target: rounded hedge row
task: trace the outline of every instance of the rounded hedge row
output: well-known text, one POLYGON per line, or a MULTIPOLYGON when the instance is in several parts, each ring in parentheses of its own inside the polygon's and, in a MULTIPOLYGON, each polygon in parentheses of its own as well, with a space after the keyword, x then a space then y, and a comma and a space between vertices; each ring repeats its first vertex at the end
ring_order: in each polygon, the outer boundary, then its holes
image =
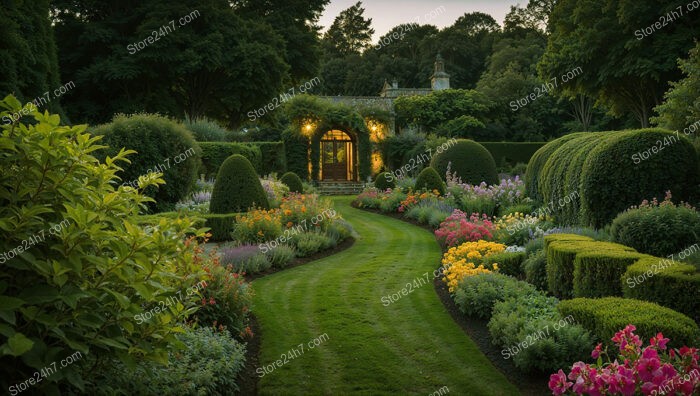
POLYGON ((597 227, 601 227, 611 222, 617 214, 645 199, 653 197, 663 199, 666 191, 672 191, 675 198, 688 201, 700 179, 698 172, 698 160, 694 147, 685 137, 678 138, 674 132, 658 129, 618 132, 614 137, 603 140, 590 154, 586 160, 581 172, 581 223, 597 227), (643 152, 659 147, 659 141, 662 149, 643 160, 643 152))
POLYGON ((380 190, 385 191, 390 188, 393 189, 395 186, 394 178, 390 173, 386 172, 381 172, 383 173, 378 174, 374 183, 375 187, 380 190))
POLYGON ((268 209, 269 205, 268 197, 261 184, 259 178, 252 165, 246 158, 241 155, 236 154, 229 157, 221 166, 217 175, 212 193, 210 205, 210 213, 223 214, 248 211, 252 207, 268 209))
POLYGON ((431 161, 431 165, 438 173, 444 181, 449 163, 451 173, 455 173, 464 183, 475 184, 479 184, 485 182, 490 185, 498 183, 498 175, 494 158, 491 154, 485 147, 478 143, 470 140, 459 140, 446 150, 436 155, 431 161))
POLYGON ((544 199, 552 204, 564 221, 599 228, 611 222, 618 213, 651 197, 663 198, 665 191, 671 190, 676 198, 688 201, 700 180, 697 155, 690 141, 671 132, 660 129, 646 129, 630 131, 597 133, 578 133, 565 136, 550 143, 535 153, 528 166, 525 179, 528 192, 534 199, 544 199))
POLYGON ((446 190, 446 186, 435 169, 431 167, 427 167, 421 171, 416 180, 415 187, 416 191, 424 190, 431 191, 436 190, 441 194, 439 195, 444 195, 446 190))
POLYGON ((590 150, 598 144, 603 135, 599 133, 585 133, 567 141, 551 154, 541 170, 541 178, 538 184, 538 191, 545 204, 549 204, 553 214, 561 224, 573 225, 578 223, 578 215, 580 207, 579 193, 580 170, 590 150))
POLYGON ((101 143, 110 147, 98 152, 103 161, 107 156, 113 157, 123 148, 135 150, 136 154, 129 156, 130 163, 121 164, 123 171, 118 174, 124 185, 138 187, 138 177, 149 177, 157 173, 162 173, 165 184, 157 187, 149 187, 143 192, 157 201, 150 207, 158 212, 172 210, 175 204, 190 193, 196 180, 201 158, 201 149, 188 130, 182 125, 163 116, 148 114, 136 114, 134 115, 116 115, 111 123, 99 126, 93 131, 97 135, 102 135, 101 143))
POLYGON ((299 193, 303 193, 303 184, 301 179, 296 173, 292 172, 286 172, 280 179, 281 182, 290 188, 290 192, 299 193))
POLYGON ((649 339, 662 332, 665 337, 670 339, 670 346, 675 348, 685 345, 696 345, 700 339, 700 331, 696 323, 688 317, 671 309, 653 303, 631 299, 627 299, 616 297, 609 297, 600 299, 580 298, 560 302, 558 308, 562 316, 572 315, 577 322, 608 344, 615 333, 625 328, 629 323, 637 327, 636 333, 643 339, 649 339))
POLYGON ((524 179, 528 196, 538 201, 542 201, 542 197, 539 194, 539 189, 538 185, 540 173, 549 158, 557 149, 570 140, 588 133, 573 133, 555 140, 547 144, 535 152, 531 158, 528 164, 524 179))

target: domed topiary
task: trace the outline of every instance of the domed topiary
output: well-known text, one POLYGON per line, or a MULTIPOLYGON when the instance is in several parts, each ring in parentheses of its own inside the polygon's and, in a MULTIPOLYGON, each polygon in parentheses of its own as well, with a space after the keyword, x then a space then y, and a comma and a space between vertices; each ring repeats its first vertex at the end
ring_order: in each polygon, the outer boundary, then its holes
POLYGON ((100 143, 110 147, 99 151, 96 156, 103 161, 108 156, 113 157, 123 148, 134 150, 138 153, 129 157, 130 163, 120 165, 124 170, 117 175, 122 179, 122 184, 137 188, 139 176, 151 177, 156 173, 162 173, 165 184, 157 187, 152 186, 145 189, 143 193, 155 199, 155 204, 151 204, 151 208, 160 211, 172 210, 177 202, 184 198, 191 192, 197 177, 197 171, 201 162, 201 150, 189 131, 182 125, 163 116, 148 114, 138 114, 130 116, 117 115, 110 124, 102 125, 94 130, 95 135, 103 135, 100 143))
POLYGON ((394 178, 392 174, 388 172, 383 172, 378 174, 374 184, 377 189, 384 191, 391 188, 391 189, 395 188, 395 183, 394 178))
POLYGON ((210 208, 210 213, 227 213, 244 212, 253 207, 266 209, 270 208, 268 198, 251 163, 246 158, 241 155, 232 155, 223 162, 217 175, 211 197, 210 208))
POLYGON ((281 177, 280 181, 284 184, 290 188, 290 192, 299 193, 303 193, 303 184, 301 179, 296 173, 292 172, 287 172, 281 177))
POLYGON ((426 190, 430 191, 437 190, 441 196, 445 194, 446 187, 444 183, 435 169, 431 167, 427 167, 418 175, 415 186, 416 191, 422 190, 426 190))
POLYGON ((485 182, 490 185, 498 183, 498 175, 494 158, 488 150, 479 143, 469 140, 460 140, 446 150, 436 155, 432 160, 431 165, 438 173, 440 177, 444 180, 446 176, 446 172, 449 164, 451 173, 455 173, 464 183, 475 184, 479 184, 485 182))

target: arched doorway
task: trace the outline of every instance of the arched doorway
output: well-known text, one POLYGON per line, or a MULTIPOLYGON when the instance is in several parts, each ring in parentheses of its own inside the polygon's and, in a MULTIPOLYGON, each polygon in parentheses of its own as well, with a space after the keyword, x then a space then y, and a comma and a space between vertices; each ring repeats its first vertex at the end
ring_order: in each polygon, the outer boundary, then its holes
POLYGON ((343 131, 334 129, 327 132, 323 135, 320 141, 320 146, 321 180, 326 181, 345 181, 356 180, 356 172, 355 147, 354 142, 351 136, 343 131))

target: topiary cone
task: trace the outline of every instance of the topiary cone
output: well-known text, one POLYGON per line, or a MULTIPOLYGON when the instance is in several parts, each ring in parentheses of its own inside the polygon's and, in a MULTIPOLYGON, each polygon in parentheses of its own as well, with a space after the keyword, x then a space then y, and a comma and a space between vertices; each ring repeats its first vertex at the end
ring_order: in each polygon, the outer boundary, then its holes
POLYGON ((292 192, 299 193, 303 193, 303 186, 301 178, 295 173, 290 171, 284 174, 280 179, 282 183, 289 187, 291 193, 292 192))
POLYGON ((212 194, 210 205, 210 212, 220 214, 242 212, 248 211, 251 207, 269 209, 269 203, 267 195, 260 182, 259 178, 252 165, 246 158, 241 155, 237 154, 229 157, 224 161, 219 170, 217 175, 212 194))

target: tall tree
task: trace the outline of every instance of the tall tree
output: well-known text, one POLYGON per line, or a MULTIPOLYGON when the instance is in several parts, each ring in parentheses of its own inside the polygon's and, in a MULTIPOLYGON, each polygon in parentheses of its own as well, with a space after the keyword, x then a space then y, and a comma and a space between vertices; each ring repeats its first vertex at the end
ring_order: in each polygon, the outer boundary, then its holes
POLYGON ((324 35, 323 39, 324 49, 329 56, 338 57, 342 57, 354 54, 360 54, 364 50, 370 46, 372 37, 375 31, 371 28, 372 18, 364 18, 364 9, 361 1, 347 9, 342 11, 335 19, 332 25, 324 35))
POLYGON ((0 35, 2 39, 0 43, 0 97, 12 93, 22 102, 31 101, 40 97, 49 92, 52 100, 46 104, 47 109, 54 113, 60 111, 59 101, 52 96, 54 90, 61 86, 59 75, 58 61, 54 37, 49 16, 49 0, 29 1, 5 1, 0 9, 0 35))
POLYGON ((88 0, 54 0, 54 11, 62 70, 81 87, 66 105, 79 121, 104 122, 117 112, 147 111, 194 118, 205 116, 223 121, 235 127, 245 119, 247 111, 263 106, 282 91, 282 82, 288 79, 288 66, 284 60, 285 42, 268 24, 258 18, 242 19, 226 0, 180 1, 176 3, 165 0, 126 0, 122 2, 95 2, 88 0))
MULTIPOLYGON (((666 101, 655 109, 660 115, 654 119, 655 123, 665 128, 676 130, 684 130, 700 120, 700 42, 690 51, 690 58, 678 60, 680 67, 685 77, 679 81, 671 83, 671 88, 665 95, 666 101)), ((694 131, 696 137, 700 135, 699 131, 694 131)))
POLYGON ((558 0, 550 18, 551 30, 547 49, 539 66, 540 75, 545 79, 560 78, 576 68, 581 68, 583 73, 567 83, 567 88, 573 93, 585 95, 595 98, 597 102, 608 106, 614 115, 633 113, 642 127, 648 127, 653 107, 659 104, 668 86, 667 81, 677 80, 680 76, 675 60, 685 54, 694 44, 694 39, 700 32, 700 20, 688 14, 685 0, 666 1, 658 0, 593 0, 584 2, 573 0, 558 0), (670 27, 654 28, 660 17, 667 21, 672 18, 670 27), (667 17, 678 10, 684 11, 677 17, 667 17), (653 34, 642 33, 652 25, 653 34))

